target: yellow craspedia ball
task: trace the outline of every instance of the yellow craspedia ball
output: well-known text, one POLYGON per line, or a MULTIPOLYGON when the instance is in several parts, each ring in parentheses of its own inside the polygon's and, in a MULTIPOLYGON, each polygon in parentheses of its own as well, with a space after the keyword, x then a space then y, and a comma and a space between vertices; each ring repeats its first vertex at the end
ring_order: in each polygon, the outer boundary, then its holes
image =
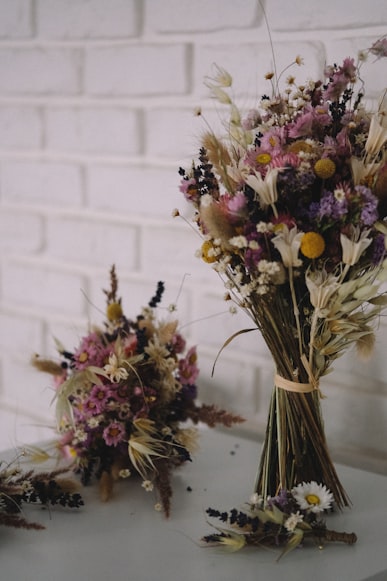
POLYGON ((323 179, 327 179, 331 178, 334 174, 336 170, 336 165, 331 159, 327 158, 322 158, 315 163, 314 167, 314 171, 317 177, 323 179))
POLYGON ((204 241, 201 247, 201 256, 203 260, 207 263, 212 263, 216 261, 215 253, 213 252, 214 248, 213 243, 210 241, 204 241))
POLYGON ((120 303, 116 302, 111 302, 107 307, 107 312, 106 310, 107 317, 109 321, 114 321, 118 320, 122 317, 123 313, 123 311, 120 303))
POLYGON ((301 244, 300 248, 301 252, 306 258, 313 259, 320 257, 323 253, 325 249, 325 242, 323 237, 319 234, 315 232, 308 232, 304 234, 301 240, 301 244))

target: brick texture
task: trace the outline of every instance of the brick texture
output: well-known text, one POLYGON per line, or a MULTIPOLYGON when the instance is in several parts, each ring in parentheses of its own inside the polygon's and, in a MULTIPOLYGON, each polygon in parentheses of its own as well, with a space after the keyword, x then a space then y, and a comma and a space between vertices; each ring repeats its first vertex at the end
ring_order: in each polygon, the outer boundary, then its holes
POLYGON ((0 39, 4 39, 8 40, 13 39, 24 39, 32 37, 33 33, 31 22, 32 4, 31 0, 3 0, 0 4, 0 39))
POLYGON ((30 106, 18 106, 0 105, 0 147, 6 150, 12 150, 16 151, 25 150, 38 150, 42 144, 42 138, 43 126, 40 112, 38 108, 30 106))
POLYGON ((77 94, 80 89, 78 72, 80 55, 79 51, 72 49, 55 49, 40 47, 32 48, 0 48, 0 91, 4 94, 23 94, 36 95, 47 94, 60 95, 77 94))
POLYGON ((103 48, 95 48, 87 50, 85 65, 85 88, 88 93, 94 95, 109 95, 115 97, 123 96, 154 95, 177 95, 187 92, 187 69, 186 65, 187 53, 186 46, 177 44, 167 45, 146 44, 148 45, 133 45, 125 47, 103 48), (152 66, 144 66, 144 63, 152 63, 152 66))
POLYGON ((137 122, 137 116, 135 111, 121 107, 93 107, 60 108, 52 107, 46 110, 46 147, 58 152, 115 155, 134 155, 139 153, 140 143, 137 122))
MULTIPOLYGON (((257 0, 92 0, 1 0, 0 5, 0 325, 0 448, 48 436, 36 426, 53 424, 49 378, 37 373, 29 364, 32 353, 55 354, 54 336, 72 350, 90 323, 102 322, 110 266, 117 264, 124 307, 129 316, 136 316, 153 295, 158 279, 167 284, 161 314, 167 316, 169 304, 176 303, 178 320, 190 343, 198 345, 201 371, 199 388, 202 401, 219 403, 247 416, 254 438, 264 430, 274 371, 265 345, 257 330, 237 336, 221 354, 212 376, 213 363, 225 341, 239 330, 254 327, 244 313, 230 314, 222 282, 214 271, 194 256, 202 240, 186 223, 193 214, 179 191, 178 166, 188 166, 197 153, 198 139, 208 124, 217 132, 228 109, 213 102, 203 80, 214 72, 214 64, 227 68, 234 78, 234 94, 242 110, 252 106, 260 95, 271 92, 271 85, 263 77, 275 67, 283 80, 291 73, 299 81, 319 77, 326 62, 338 61, 370 46, 387 28, 387 6, 384 0, 325 2, 268 0, 264 4, 273 40, 273 52, 261 7, 257 0), (285 69, 299 55, 305 64, 285 69), (184 218, 172 218, 171 211, 177 206, 184 218), (193 114, 200 105, 203 116, 193 114)), ((359 362, 352 351, 337 362, 336 372, 326 378, 324 407, 328 438, 337 459, 387 473, 387 392, 385 350, 387 326, 382 319, 374 355, 370 363, 359 362)), ((369 103, 374 104, 385 87, 385 61, 371 61, 362 69, 369 103)))
POLYGON ((14 204, 34 204, 47 207, 54 206, 80 206, 82 202, 82 173, 79 166, 67 163, 30 161, 4 161, 2 167, 0 178, 4 201, 14 204))
POLYGON ((37 32, 40 38, 61 39, 117 39, 135 36, 138 31, 138 18, 135 0, 96 0, 65 0, 37 0, 37 32))
POLYGON ((267 4, 267 17, 273 30, 299 31, 304 30, 348 29, 355 28, 364 29, 385 23, 387 16, 387 6, 383 0, 371 0, 366 3, 359 0, 352 0, 351 4, 344 2, 339 5, 335 0, 327 0, 323 3, 313 2, 306 2, 302 0, 296 0, 291 3, 284 3, 280 0, 270 0, 267 4))
POLYGON ((205 32, 232 29, 245 29, 255 25, 261 12, 255 0, 246 0, 238 5, 237 14, 235 5, 231 0, 197 0, 193 2, 189 0, 164 0, 161 11, 158 0, 146 0, 145 4, 146 10, 146 26, 151 30, 158 33, 205 32))

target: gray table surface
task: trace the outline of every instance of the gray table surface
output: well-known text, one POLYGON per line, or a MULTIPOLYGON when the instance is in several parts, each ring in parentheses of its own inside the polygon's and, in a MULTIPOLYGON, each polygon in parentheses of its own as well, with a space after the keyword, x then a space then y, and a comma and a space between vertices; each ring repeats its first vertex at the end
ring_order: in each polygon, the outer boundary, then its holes
MULTIPOLYGON (((145 492, 138 481, 123 481, 116 486, 114 496, 108 503, 100 503, 95 485, 81 489, 86 505, 78 511, 55 509, 50 511, 36 507, 26 507, 25 512, 29 520, 35 520, 47 526, 44 531, 28 531, 0 526, 0 580, 5 581, 170 581, 233 581, 237 580, 294 581, 309 579, 316 581, 387 581, 387 477, 339 465, 336 469, 353 503, 352 508, 327 517, 328 528, 358 534, 358 543, 352 546, 330 543, 322 550, 311 544, 296 550, 277 563, 278 550, 272 549, 245 549, 237 553, 225 553, 218 548, 202 547, 199 543, 200 537, 213 531, 206 518, 205 509, 210 506, 224 510, 241 507, 251 494, 261 447, 258 442, 240 437, 231 430, 225 433, 214 430, 203 430, 200 436, 200 448, 192 462, 177 470, 173 477, 174 496, 171 516, 168 520, 155 510, 153 493, 145 492)), ((1 454, 1 460, 10 459, 15 452, 1 454)), ((46 469, 42 463, 38 470, 46 469)))

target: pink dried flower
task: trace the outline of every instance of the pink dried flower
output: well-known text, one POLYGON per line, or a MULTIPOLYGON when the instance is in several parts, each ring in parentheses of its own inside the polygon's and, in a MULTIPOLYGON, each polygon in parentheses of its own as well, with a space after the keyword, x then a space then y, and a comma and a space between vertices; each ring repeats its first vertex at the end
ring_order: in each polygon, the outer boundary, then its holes
POLYGON ((300 115, 295 121, 292 126, 289 127, 288 133, 290 138, 295 139, 302 137, 311 136, 312 132, 314 117, 312 111, 308 111, 300 115))
POLYGON ((331 78, 326 89, 323 93, 324 100, 331 101, 337 101, 341 96, 349 83, 354 83, 356 79, 356 67, 354 63, 354 59, 346 58, 344 61, 342 66, 337 68, 338 69, 327 68, 325 72, 331 78))
POLYGON ((238 221, 238 219, 245 217, 246 203, 246 198, 243 192, 236 192, 237 193, 233 196, 226 193, 221 199, 221 204, 228 219, 232 222, 238 221))
POLYGON ((281 168, 292 167, 296 168, 300 166, 301 161, 298 155, 294 153, 290 152, 291 153, 285 153, 275 156, 270 163, 270 167, 275 168, 281 168))
POLYGON ((173 336, 172 341, 173 348, 175 353, 178 354, 182 353, 185 349, 186 345, 186 341, 183 336, 179 333, 177 333, 173 336))
POLYGON ((373 55, 377 56, 377 59, 385 57, 387 57, 387 37, 382 37, 384 38, 379 39, 374 43, 370 49, 370 51, 373 55))
POLYGON ((95 385, 90 392, 90 396, 89 400, 94 404, 99 413, 103 410, 111 394, 111 390, 107 386, 101 385, 95 385))
POLYGON ((196 181, 193 177, 189 179, 183 179, 180 184, 179 189, 184 195, 185 198, 189 201, 193 201, 197 196, 197 192, 196 181))
POLYGON ((79 370, 83 370, 91 365, 99 367, 103 367, 104 363, 109 351, 103 343, 102 344, 101 338, 96 332, 92 332, 81 340, 81 344, 74 352, 74 358, 75 368, 79 370))
POLYGON ((284 127, 273 127, 262 136, 261 141, 261 148, 271 153, 275 152, 279 153, 282 149, 286 142, 286 135, 284 127))
POLYGON ((193 385, 198 377, 199 371, 197 365, 197 356, 196 347, 191 347, 188 351, 186 357, 179 361, 179 373, 180 379, 183 385, 193 385))
POLYGON ((108 446, 117 446, 120 442, 124 440, 126 435, 124 426, 121 422, 113 421, 103 430, 103 437, 105 441, 108 446))

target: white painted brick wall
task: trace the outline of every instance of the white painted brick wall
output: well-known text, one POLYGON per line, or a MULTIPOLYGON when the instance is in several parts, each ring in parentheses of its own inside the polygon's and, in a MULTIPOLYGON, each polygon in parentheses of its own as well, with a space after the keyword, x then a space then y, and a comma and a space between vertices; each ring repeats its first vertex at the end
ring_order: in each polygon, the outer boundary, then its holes
POLYGON ((0 108, 0 147, 6 150, 24 151, 25 150, 38 150, 42 144, 42 137, 43 125, 40 111, 37 107, 23 106, 10 106, 6 104, 0 108))
POLYGON ((366 29, 373 26, 384 26, 387 16, 387 6, 383 0, 370 0, 366 2, 359 0, 344 0, 339 3, 335 0, 325 0, 325 2, 296 0, 290 3, 285 3, 280 0, 268 0, 266 9, 267 15, 273 30, 290 31, 298 32, 302 31, 331 30, 366 29))
POLYGON ((5 40, 14 39, 23 39, 32 37, 31 17, 31 0, 3 0, 0 4, 0 38, 5 40))
MULTIPOLYGON (((128 314, 134 316, 153 294, 158 280, 165 280, 167 288, 160 316, 167 316, 167 306, 177 300, 179 321, 188 340, 199 347, 202 399, 223 405, 247 415, 254 433, 261 433, 265 425, 273 371, 265 344, 257 331, 237 337, 221 355, 211 378, 212 365, 224 341, 236 331, 252 326, 245 314, 230 315, 223 299, 224 289, 216 274, 194 256, 200 238, 184 221, 170 217, 175 206, 189 219, 191 211, 179 191, 178 165, 189 165, 203 128, 202 120, 192 114, 199 104, 208 123, 217 130, 221 109, 214 106, 202 81, 216 63, 227 68, 235 79, 235 94, 245 108, 259 95, 271 89, 262 76, 272 68, 273 61, 262 11, 257 0, 19 0, 0 0, 0 449, 52 436, 53 415, 49 377, 35 371, 29 364, 32 353, 55 355, 54 336, 73 349, 90 324, 102 321, 105 298, 100 289, 108 287, 108 272, 113 261, 117 264, 124 304, 128 314)), ((383 0, 306 1, 266 0, 265 7, 274 43, 277 66, 280 71, 298 54, 304 58, 304 67, 291 69, 299 81, 319 75, 324 63, 354 55, 387 31, 387 3, 383 0)), ((387 325, 382 319, 374 359, 366 365, 358 362, 353 352, 337 362, 336 373, 328 377, 322 389, 328 397, 323 401, 328 438, 335 456, 341 460, 387 473, 387 390, 385 352, 387 325)), ((374 102, 385 85, 386 65, 382 60, 363 70, 370 101, 374 102)))
POLYGON ((2 73, 0 80, 0 92, 5 95, 27 94, 32 95, 69 95, 79 93, 80 89, 79 71, 81 54, 79 50, 73 49, 59 49, 39 46, 35 47, 22 48, 16 47, 0 49, 0 69, 2 73))
POLYGON ((109 155, 121 155, 125 156, 139 154, 141 140, 139 135, 138 118, 138 112, 122 106, 115 107, 111 105, 100 107, 91 105, 78 107, 51 107, 45 111, 46 137, 46 149, 68 154, 81 153, 109 155))
POLYGON ((75 39, 125 39, 138 34, 138 19, 135 0, 92 0, 36 0, 37 8, 36 18, 37 24, 37 33, 40 38, 51 39, 64 39, 68 40, 75 39))
POLYGON ((82 205, 83 195, 82 172, 81 167, 74 164, 59 162, 47 162, 37 159, 33 161, 3 161, 1 165, 0 180, 3 201, 9 204, 28 205, 45 207, 56 206, 65 207, 82 205))
POLYGON ((181 33, 223 31, 252 27, 256 23, 256 19, 259 12, 256 0, 246 0, 237 7, 232 1, 216 0, 197 0, 193 2, 189 0, 163 0, 161 10, 159 0, 148 0, 144 2, 145 8, 145 26, 147 30, 157 33, 181 33))
POLYGON ((157 95, 175 95, 184 94, 187 90, 187 73, 186 69, 187 49, 186 45, 178 43, 170 45, 146 44, 133 44, 129 46, 108 48, 92 48, 86 51, 85 68, 85 89, 89 95, 99 95, 115 97, 144 95, 148 96, 157 95), (140 74, 131 75, 130 71, 136 70, 143 63, 143 68, 140 74), (147 63, 152 63, 152 66, 147 66, 147 63))

